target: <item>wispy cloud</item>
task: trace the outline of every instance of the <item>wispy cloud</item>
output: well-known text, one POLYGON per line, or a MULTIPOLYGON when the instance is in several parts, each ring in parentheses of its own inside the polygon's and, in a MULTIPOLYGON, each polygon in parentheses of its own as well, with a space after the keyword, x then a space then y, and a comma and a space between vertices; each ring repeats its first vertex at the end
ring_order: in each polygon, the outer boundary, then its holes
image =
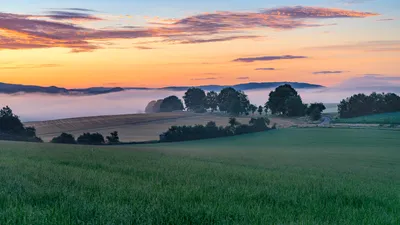
POLYGON ((220 78, 217 77, 208 77, 204 78, 194 78, 190 80, 197 81, 201 81, 212 80, 216 80, 220 78))
POLYGON ((98 21, 103 20, 103 19, 87 13, 78 12, 60 11, 47 11, 45 15, 42 17, 49 18, 55 20, 77 21, 98 21))
POLYGON ((376 0, 339 0, 340 2, 348 4, 357 4, 364 3, 374 1, 376 0))
POLYGON ((286 7, 271 9, 266 9, 256 12, 236 12, 230 11, 200 14, 180 19, 169 20, 169 23, 165 23, 143 27, 134 27, 101 29, 89 28, 79 24, 72 24, 71 21, 99 21, 103 19, 91 14, 94 10, 78 8, 52 10, 43 15, 0 13, 0 49, 26 49, 60 47, 68 48, 75 52, 91 51, 105 47, 98 41, 111 41, 117 39, 158 38, 167 42, 175 41, 180 44, 196 44, 214 42, 231 41, 239 39, 246 39, 259 38, 251 33, 263 29, 287 30, 308 27, 327 26, 316 21, 329 18, 363 18, 379 15, 376 13, 355 11, 339 9, 296 6, 298 7, 286 7), (239 36, 234 35, 238 33, 244 34, 239 36))
POLYGON ((347 72, 348 71, 316 71, 318 72, 314 72, 312 73, 317 75, 318 74, 339 74, 347 72))
POLYGON ((251 78, 247 76, 242 76, 244 77, 238 77, 235 79, 240 80, 247 80, 251 78))
POLYGON ((155 49, 155 48, 144 46, 137 46, 134 48, 141 50, 150 50, 155 49))
POLYGON ((392 18, 386 18, 382 19, 378 19, 377 21, 383 22, 384 21, 393 21, 396 19, 392 18))
POLYGON ((267 56, 255 57, 243 58, 239 58, 232 61, 237 62, 242 62, 249 63, 259 61, 265 61, 282 60, 300 59, 304 59, 309 57, 303 56, 302 56, 284 55, 282 56, 267 56))
POLYGON ((89 12, 99 12, 96 10, 84 8, 50 8, 50 10, 61 10, 70 11, 74 11, 89 12))
POLYGON ((339 51, 348 50, 354 50, 368 52, 399 52, 400 50, 400 40, 382 40, 380 41, 373 41, 361 42, 353 43, 338 45, 333 45, 323 46, 311 47, 305 49, 314 50, 335 50, 339 51))
POLYGON ((257 68, 254 70, 259 71, 273 71, 277 69, 273 68, 257 68))
POLYGON ((261 36, 249 35, 243 35, 241 36, 236 36, 226 37, 216 38, 202 39, 198 39, 194 38, 183 40, 177 40, 171 39, 165 40, 162 42, 167 42, 175 44, 191 44, 208 43, 219 42, 223 42, 241 39, 254 39, 261 38, 261 36))

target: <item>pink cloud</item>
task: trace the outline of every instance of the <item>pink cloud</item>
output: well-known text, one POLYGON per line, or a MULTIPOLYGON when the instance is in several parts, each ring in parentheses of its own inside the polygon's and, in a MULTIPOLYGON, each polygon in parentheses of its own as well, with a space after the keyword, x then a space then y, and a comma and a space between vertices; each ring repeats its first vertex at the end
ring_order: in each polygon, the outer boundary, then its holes
POLYGON ((248 34, 255 30, 269 28, 281 30, 307 27, 324 26, 323 24, 314 23, 308 20, 315 21, 319 19, 336 18, 362 18, 379 15, 375 13, 326 8, 308 7, 286 7, 274 9, 267 9, 257 12, 218 12, 206 14, 201 14, 177 20, 173 19, 164 20, 168 21, 155 26, 119 29, 115 28, 101 29, 95 29, 68 23, 68 21, 74 20, 97 21, 102 19, 89 14, 90 10, 84 9, 65 11, 54 10, 45 15, 28 15, 5 13, 0 13, 0 49, 27 49, 61 47, 68 48, 75 52, 91 51, 105 47, 97 42, 100 41, 120 39, 159 38, 166 42, 183 44, 231 41, 237 39, 247 39, 256 38, 256 36, 248 34), (239 32, 247 34, 238 36, 234 34, 239 32))

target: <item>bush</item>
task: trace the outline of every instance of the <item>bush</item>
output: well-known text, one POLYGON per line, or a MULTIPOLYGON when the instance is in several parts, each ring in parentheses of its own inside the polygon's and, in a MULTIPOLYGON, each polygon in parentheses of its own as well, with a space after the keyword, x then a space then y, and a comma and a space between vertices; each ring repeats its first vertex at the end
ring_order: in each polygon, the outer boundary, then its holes
POLYGON ((91 145, 100 145, 105 144, 105 140, 103 136, 99 133, 92 133, 94 134, 89 133, 85 133, 78 137, 77 142, 78 144, 91 145))
POLYGON ((120 143, 120 141, 119 136, 117 131, 115 131, 111 133, 109 137, 108 135, 106 138, 109 144, 116 144, 120 143))
POLYGON ((56 137, 51 140, 51 143, 64 144, 76 144, 76 141, 73 135, 71 134, 66 133, 62 133, 60 136, 56 137))
POLYGON ((239 124, 235 118, 230 118, 228 126, 224 127, 217 127, 216 123, 212 121, 207 123, 205 126, 201 125, 189 126, 173 126, 166 132, 160 136, 160 141, 169 142, 187 141, 214 138, 245 134, 259 132, 268 130, 269 119, 265 117, 258 118, 252 118, 248 124, 239 124))

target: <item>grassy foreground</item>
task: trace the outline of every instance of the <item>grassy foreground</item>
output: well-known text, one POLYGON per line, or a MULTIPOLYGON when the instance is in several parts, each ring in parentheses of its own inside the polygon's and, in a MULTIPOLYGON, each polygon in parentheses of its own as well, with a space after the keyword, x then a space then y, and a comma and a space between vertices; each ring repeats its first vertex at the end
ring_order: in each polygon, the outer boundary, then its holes
POLYGON ((378 114, 365 116, 353 118, 343 119, 339 119, 333 122, 338 123, 347 123, 352 124, 353 123, 361 124, 391 124, 396 125, 394 124, 400 125, 400 112, 395 112, 397 113, 392 113, 378 114))
POLYGON ((400 133, 396 131, 367 129, 363 130, 349 129, 308 128, 304 129, 287 129, 230 138, 181 143, 125 147, 101 147, 14 143, 0 142, 0 224, 232 224, 400 224, 400 133))

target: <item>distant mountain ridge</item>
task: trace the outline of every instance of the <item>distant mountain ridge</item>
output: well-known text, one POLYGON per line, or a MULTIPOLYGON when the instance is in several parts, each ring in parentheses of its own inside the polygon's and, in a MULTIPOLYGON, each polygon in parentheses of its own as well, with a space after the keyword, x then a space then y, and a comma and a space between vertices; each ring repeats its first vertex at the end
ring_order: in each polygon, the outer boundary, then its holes
MULTIPOLYGON (((53 86, 47 87, 32 85, 13 84, 3 83, 0 82, 0 93, 5 94, 30 93, 58 94, 71 95, 95 95, 112 93, 119 92, 127 90, 160 90, 181 91, 185 91, 194 86, 174 86, 159 88, 152 88, 130 87, 123 88, 121 87, 93 87, 81 89, 68 89, 60 87, 53 86)), ((289 84, 293 87, 297 89, 324 88, 324 86, 315 84, 304 83, 298 82, 265 82, 257 83, 254 82, 250 83, 245 83, 234 85, 207 85, 195 86, 203 89, 207 91, 219 91, 226 87, 232 87, 238 90, 244 91, 249 90, 263 89, 274 88, 284 84, 289 84)))
MULTIPOLYGON (((234 85, 210 85, 196 86, 207 91, 219 91, 227 87, 232 87, 238 90, 244 91, 248 90, 263 89, 275 88, 281 85, 288 84, 290 84, 293 88, 297 89, 312 88, 324 88, 324 86, 320 85, 307 83, 297 82, 261 82, 259 83, 253 82, 249 83, 245 83, 234 85)), ((168 90, 182 91, 186 90, 192 86, 179 86, 175 87, 173 86, 171 87, 167 87, 161 88, 159 89, 168 90)))

